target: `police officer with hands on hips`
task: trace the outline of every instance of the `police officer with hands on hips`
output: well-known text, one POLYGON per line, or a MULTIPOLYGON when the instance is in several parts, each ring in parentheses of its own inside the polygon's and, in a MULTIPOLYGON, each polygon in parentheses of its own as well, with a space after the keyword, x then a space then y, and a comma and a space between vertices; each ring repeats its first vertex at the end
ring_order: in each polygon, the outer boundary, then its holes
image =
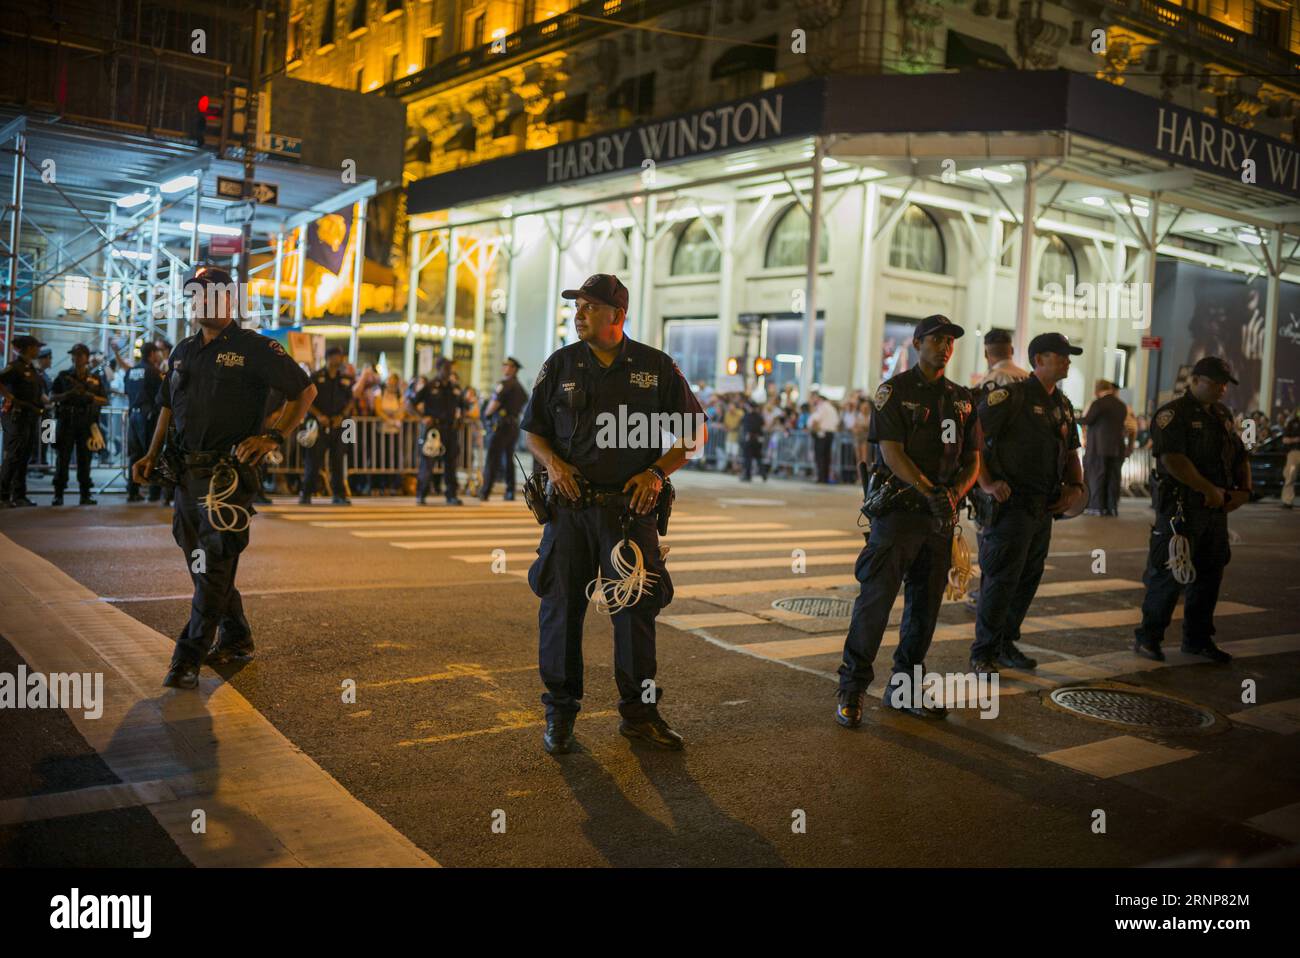
MULTIPOLYGON (((126 375, 125 389, 130 407, 128 423, 128 453, 131 467, 146 453, 150 445, 159 414, 158 398, 163 378, 161 371, 164 356, 156 343, 147 342, 142 345, 140 361, 130 367, 126 375)), ((143 501, 138 484, 128 479, 128 502, 143 501)), ((149 501, 156 502, 161 498, 161 487, 155 484, 150 486, 149 501)))
POLYGON ((554 351, 539 371, 521 425, 534 460, 548 473, 550 515, 527 580, 539 599, 539 661, 546 715, 545 751, 563 755, 574 748, 573 728, 583 695, 582 637, 590 584, 598 575, 609 581, 624 578, 611 559, 617 544, 622 561, 630 563, 635 553, 622 545, 624 538, 637 546, 650 580, 634 601, 611 606, 621 734, 673 750, 683 748, 682 737, 669 727, 657 710, 663 691, 656 683, 655 617, 672 599, 672 584, 660 553, 655 510, 664 508, 665 478, 684 463, 690 449, 702 448, 706 438, 702 407, 670 356, 624 335, 629 293, 615 275, 597 274, 561 296, 577 302, 573 323, 580 341, 554 351), (643 422, 658 413, 676 414, 683 433, 665 453, 658 430, 637 431, 632 416, 643 422), (629 430, 611 442, 597 422, 618 421, 621 406, 629 430))
POLYGON ((21 335, 12 339, 17 358, 0 372, 0 398, 3 402, 3 412, 0 416, 0 422, 3 426, 3 458, 0 464, 0 508, 34 506, 35 502, 27 497, 27 473, 29 461, 38 443, 41 415, 45 407, 44 380, 36 364, 37 358, 44 345, 35 336, 21 335))
POLYGON ((918 689, 898 688, 924 660, 933 636, 951 564, 957 505, 975 481, 979 465, 971 393, 944 376, 955 342, 965 331, 942 315, 932 315, 917 323, 912 342, 919 355, 919 364, 883 383, 876 392, 869 436, 883 460, 868 486, 878 495, 867 494, 870 535, 854 566, 861 589, 855 601, 841 664, 836 721, 849 729, 861 723, 866 689, 874 677, 873 665, 899 588, 906 582, 904 614, 891 679, 882 698, 886 706, 922 716, 942 716, 943 708, 923 706, 918 689))
POLYGON ((1222 402, 1228 383, 1238 383, 1225 360, 1210 355, 1199 360, 1193 367, 1187 392, 1158 409, 1151 425, 1153 455, 1157 458, 1156 482, 1153 494, 1156 517, 1151 533, 1149 554, 1143 580, 1147 590, 1142 605, 1142 621, 1135 634, 1135 652, 1145 658, 1164 661, 1161 645, 1179 597, 1185 586, 1186 594, 1181 651, 1226 664, 1232 656, 1215 645, 1213 618, 1224 570, 1230 559, 1227 514, 1250 500, 1251 484, 1248 456, 1229 409, 1222 402))
POLYGON ((301 422, 317 395, 311 380, 277 341, 240 327, 236 317, 237 295, 228 271, 203 265, 185 282, 185 293, 193 297, 199 331, 181 341, 171 354, 168 374, 160 391, 161 407, 149 451, 132 467, 132 481, 142 484, 150 478, 161 457, 175 483, 173 533, 195 586, 190 618, 179 634, 164 686, 196 688, 200 665, 249 661, 253 651, 252 634, 235 581, 239 557, 249 540, 248 523, 257 482, 255 467, 301 422), (263 421, 269 389, 277 389, 289 400, 275 427, 265 430, 263 421), (162 447, 174 423, 175 446, 162 447))
POLYGON ((435 376, 407 402, 408 411, 420 418, 424 428, 420 436, 420 462, 417 478, 417 505, 425 505, 433 477, 433 465, 440 459, 443 468, 442 482, 447 504, 457 506, 462 505, 462 500, 457 496, 458 488, 457 468, 459 457, 459 441, 458 430, 464 407, 463 392, 451 377, 453 360, 440 356, 435 363, 435 376), (438 438, 441 448, 434 457, 424 454, 424 445, 431 429, 438 431, 438 438))
POLYGON ((513 456, 519 433, 519 417, 528 400, 528 394, 516 377, 522 365, 512 357, 503 362, 503 378, 498 384, 482 418, 491 425, 491 435, 487 445, 487 453, 480 499, 487 502, 498 472, 503 475, 505 484, 505 501, 515 499, 515 470, 513 456))
POLYGON ((309 411, 319 427, 316 441, 304 450, 304 469, 299 504, 309 505, 319 479, 323 457, 328 453, 333 505, 352 505, 346 494, 345 471, 344 467, 346 452, 343 436, 343 422, 351 413, 354 403, 352 378, 342 369, 344 350, 337 345, 326 349, 326 366, 312 375, 312 382, 316 390, 316 397, 309 411))
POLYGON ((1058 385, 1069 374, 1070 356, 1083 353, 1060 333, 1044 333, 1031 340, 1027 353, 1033 371, 1026 379, 983 392, 977 410, 981 440, 980 488, 985 512, 979 558, 982 580, 977 609, 976 638, 971 650, 971 669, 978 673, 997 673, 999 665, 1020 669, 1034 669, 1038 664, 1016 646, 1021 626, 1041 580, 1050 544, 1054 516, 1077 514, 1087 502, 1078 450, 1081 444, 1073 406, 1058 385))
POLYGON ((78 343, 70 349, 74 364, 72 368, 59 373, 53 384, 51 397, 56 405, 56 427, 55 431, 56 465, 52 506, 63 505, 63 494, 68 482, 71 459, 75 450, 81 505, 95 505, 97 501, 92 498, 91 453, 89 446, 93 426, 98 423, 99 409, 109 403, 105 382, 89 370, 91 352, 85 344, 78 343))

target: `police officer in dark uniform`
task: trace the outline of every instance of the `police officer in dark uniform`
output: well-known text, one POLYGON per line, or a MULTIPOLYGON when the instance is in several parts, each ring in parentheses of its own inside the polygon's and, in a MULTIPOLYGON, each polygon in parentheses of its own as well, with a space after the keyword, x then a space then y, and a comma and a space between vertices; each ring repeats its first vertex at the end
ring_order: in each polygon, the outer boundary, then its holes
POLYGON ((504 476, 506 502, 515 499, 515 470, 513 456, 519 435, 519 417, 528 400, 528 394, 516 377, 522 365, 515 358, 507 358, 503 365, 503 378, 497 385, 493 396, 484 412, 484 419, 491 424, 491 434, 487 444, 486 462, 480 499, 487 502, 498 472, 504 476))
POLYGON ((18 357, 0 372, 0 397, 3 401, 3 412, 0 416, 0 422, 3 426, 3 460, 0 466, 0 508, 37 505, 26 496, 28 464, 38 442, 40 421, 45 402, 43 379, 35 363, 43 344, 34 336, 22 335, 14 338, 13 345, 18 357))
MULTIPOLYGON (((574 746, 573 729, 583 693, 582 633, 590 583, 598 576, 619 580, 610 553, 625 537, 637 546, 652 580, 634 600, 612 610, 621 734, 675 750, 684 744, 658 713, 662 691, 656 684, 655 617, 672 599, 672 584, 661 557, 654 509, 659 508, 666 477, 685 461, 689 448, 702 449, 705 441, 704 415, 700 404, 670 356, 624 335, 629 293, 615 275, 597 274, 587 279, 579 290, 563 290, 562 297, 578 301, 573 321, 580 341, 561 348, 548 358, 539 373, 521 423, 533 458, 548 472, 550 516, 527 580, 540 601, 539 661, 547 723, 542 745, 552 754, 568 753, 574 746), (667 439, 658 429, 636 427, 658 413, 669 414, 682 433, 667 452, 662 451, 667 439), (620 420, 628 424, 626 436, 609 425, 620 420)), ((622 561, 631 561, 631 549, 621 548, 622 561)))
POLYGON ((1251 486, 1248 456, 1229 409, 1221 402, 1228 383, 1238 383, 1225 360, 1214 356, 1201 358, 1193 367, 1187 392, 1158 409, 1152 423, 1152 451, 1157 460, 1157 480, 1153 493, 1156 516, 1144 578, 1146 592, 1142 607, 1142 622, 1135 634, 1135 653, 1146 658, 1163 662, 1162 641, 1183 587, 1171 566, 1171 540, 1176 534, 1185 540, 1188 554, 1180 571, 1195 573, 1187 586, 1181 651, 1224 664, 1232 657, 1215 645, 1213 618, 1224 570, 1230 559, 1227 513, 1249 501, 1251 486))
POLYGON ((68 353, 74 357, 74 367, 59 373, 52 387, 52 398, 56 405, 56 427, 55 431, 56 465, 52 506, 63 505, 63 494, 68 482, 71 459, 75 450, 81 505, 95 505, 97 501, 92 498, 91 453, 89 443, 92 433, 91 427, 98 423, 99 409, 109 401, 103 380, 89 370, 90 350, 85 344, 77 343, 68 353))
POLYGON ((315 443, 304 450, 304 468, 299 503, 309 506, 318 481, 323 458, 328 451, 333 505, 351 505, 347 497, 344 466, 346 451, 343 439, 343 422, 350 415, 354 405, 353 380, 342 367, 345 353, 341 347, 333 346, 326 350, 327 365, 311 377, 316 390, 316 397, 310 411, 318 426, 318 434, 315 443))
POLYGON ((982 444, 979 482, 990 512, 984 517, 979 556, 982 580, 977 609, 976 638, 971 650, 971 669, 978 673, 997 673, 999 664, 1016 669, 1034 669, 1038 664, 1016 646, 1021 626, 1041 579, 1050 544, 1054 516, 1077 513, 1087 503, 1078 451, 1081 444, 1074 409, 1058 385, 1069 374, 1070 356, 1083 353, 1060 333, 1044 333, 1031 340, 1027 353, 1033 370, 1027 379, 985 391, 979 398, 978 413, 982 444))
POLYGON ((228 271, 202 265, 185 284, 185 294, 192 296, 200 331, 182 340, 171 354, 168 373, 161 390, 161 408, 149 450, 131 471, 134 482, 142 484, 151 476, 161 454, 176 481, 173 533, 195 586, 189 621, 180 631, 164 686, 196 688, 201 663, 222 664, 252 659, 252 635, 235 582, 240 553, 248 545, 256 464, 301 422, 317 393, 309 378, 277 341, 241 327, 235 318, 238 299, 228 271), (273 430, 262 428, 269 389, 278 388, 290 401, 273 430), (162 450, 171 424, 175 423, 174 445, 162 450), (204 500, 210 493, 223 499, 210 509, 204 500))
POLYGON ((435 363, 435 376, 407 402, 409 411, 421 419, 423 426, 420 437, 420 461, 417 480, 417 504, 425 505, 430 486, 433 480, 433 466, 439 458, 443 464, 442 483, 448 505, 460 506, 463 501, 457 497, 458 486, 457 469, 460 453, 458 432, 464 405, 462 390, 451 378, 452 360, 441 356, 435 363), (437 457, 425 456, 423 448, 429 429, 437 429, 442 449, 437 457))
POLYGON ((755 463, 764 482, 768 480, 768 467, 763 458, 764 431, 765 425, 762 413, 754 403, 747 401, 744 406, 745 410, 739 425, 742 454, 742 482, 751 482, 755 463))
MULTIPOLYGON (((163 377, 161 371, 163 357, 156 343, 147 342, 142 345, 140 361, 131 366, 126 375, 125 389, 130 409, 128 423, 128 453, 131 468, 147 452, 156 426, 159 412, 158 400, 163 377)), ((138 483, 128 480, 128 502, 143 501, 138 483)), ((149 502, 157 502, 161 496, 161 486, 154 484, 149 487, 149 502)))
POLYGON ((871 513, 870 535, 854 567, 861 589, 855 602, 839 674, 837 721, 849 729, 860 724, 866 690, 874 675, 873 664, 901 585, 907 583, 899 644, 893 658, 893 673, 884 693, 885 706, 920 715, 941 715, 944 709, 922 705, 918 689, 896 689, 897 684, 910 683, 914 666, 923 665, 935 629, 951 563, 957 505, 975 481, 979 465, 972 394, 943 376, 955 342, 965 331, 942 315, 931 315, 916 325, 913 344, 919 355, 919 364, 883 383, 876 392, 869 438, 884 460, 868 485, 883 490, 881 504, 867 503, 871 513))

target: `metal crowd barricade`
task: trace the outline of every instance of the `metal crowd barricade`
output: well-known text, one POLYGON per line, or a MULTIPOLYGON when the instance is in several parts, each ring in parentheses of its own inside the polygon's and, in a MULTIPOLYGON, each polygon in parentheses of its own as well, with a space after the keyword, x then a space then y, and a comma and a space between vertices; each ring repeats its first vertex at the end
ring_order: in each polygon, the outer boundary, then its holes
POLYGON ((1134 450, 1125 460, 1121 468, 1121 496, 1145 497, 1150 495, 1151 474, 1155 464, 1151 449, 1147 447, 1134 450))

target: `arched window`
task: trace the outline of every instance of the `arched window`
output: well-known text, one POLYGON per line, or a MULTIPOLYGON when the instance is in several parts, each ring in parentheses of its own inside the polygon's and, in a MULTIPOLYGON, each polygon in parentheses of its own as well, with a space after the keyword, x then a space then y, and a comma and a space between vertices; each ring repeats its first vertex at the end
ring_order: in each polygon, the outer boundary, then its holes
POLYGON ((1068 242, 1057 234, 1048 234, 1047 244, 1039 264, 1038 286, 1041 290, 1052 284, 1056 284, 1059 288, 1064 289, 1071 285, 1068 278, 1073 276, 1075 285, 1081 280, 1074 251, 1068 242))
POLYGON ((680 233, 673 254, 670 275, 714 274, 719 272, 721 256, 720 249, 714 241, 702 219, 697 217, 689 222, 680 233))
MULTIPOLYGON (((764 264, 765 268, 776 268, 806 266, 810 219, 808 215, 799 204, 795 203, 788 207, 780 216, 771 230, 765 253, 764 264)), ((819 243, 819 263, 824 264, 828 262, 829 232, 823 222, 819 243)))
POLYGON ((937 274, 946 274, 946 251, 941 231, 937 222, 929 212, 916 205, 909 205, 895 227, 891 240, 890 263, 892 267, 937 274))

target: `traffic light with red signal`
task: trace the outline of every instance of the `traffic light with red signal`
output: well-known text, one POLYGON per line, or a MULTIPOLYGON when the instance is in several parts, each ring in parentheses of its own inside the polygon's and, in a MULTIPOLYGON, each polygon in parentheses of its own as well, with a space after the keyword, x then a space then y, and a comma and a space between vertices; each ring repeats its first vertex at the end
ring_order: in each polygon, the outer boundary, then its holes
POLYGON ((195 138, 198 146, 220 151, 224 137, 224 103, 221 98, 203 95, 198 100, 195 124, 195 138))

